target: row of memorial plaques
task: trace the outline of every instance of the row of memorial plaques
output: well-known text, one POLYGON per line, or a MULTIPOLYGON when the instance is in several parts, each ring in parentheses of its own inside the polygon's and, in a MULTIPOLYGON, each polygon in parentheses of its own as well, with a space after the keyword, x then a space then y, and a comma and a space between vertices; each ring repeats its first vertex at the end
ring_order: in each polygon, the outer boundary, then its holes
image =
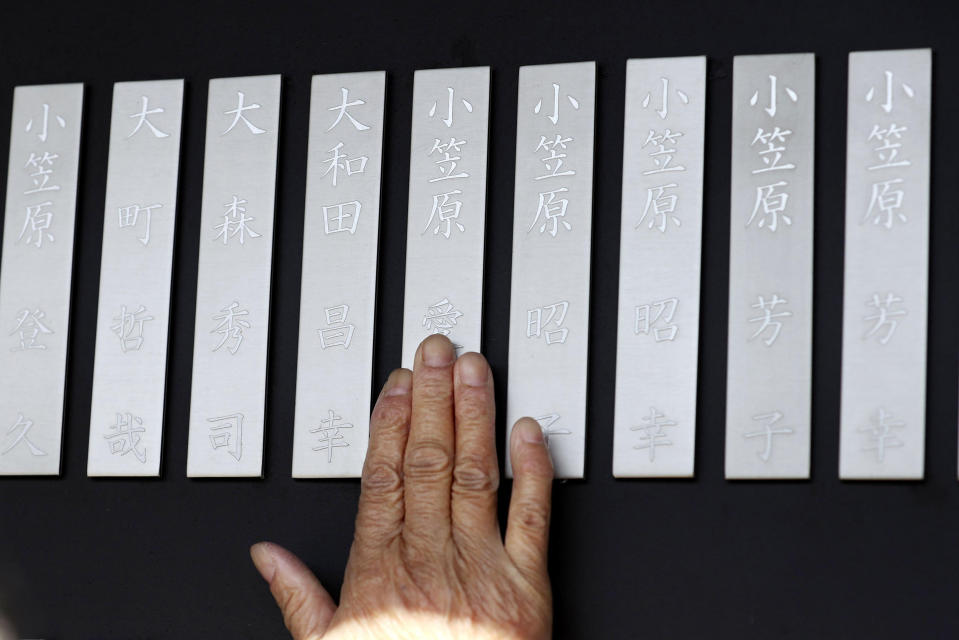
MULTIPOLYGON (((729 314, 726 434, 726 478, 808 478, 810 449, 815 62, 812 53, 736 57, 733 93, 729 314)), ((849 74, 845 275, 840 476, 844 478, 922 478, 923 460, 931 52, 912 50, 851 54, 849 74)), ((690 477, 694 468, 706 79, 706 57, 630 60, 627 67, 613 468, 616 477, 690 477)), ((385 93, 385 72, 314 76, 312 85, 293 461, 294 478, 359 476, 368 442, 385 93)), ((539 420, 560 478, 584 476, 595 94, 594 62, 521 67, 518 96, 507 424, 527 414, 539 420)), ((261 476, 281 78, 277 75, 213 80, 209 86, 187 473, 191 476, 261 476)), ((160 470, 183 80, 116 83, 113 101, 88 456, 90 476, 156 476, 160 470)), ((0 289, 0 316, 7 342, 0 350, 0 475, 58 474, 59 467, 83 85, 17 87, 14 102, 0 289)), ((416 71, 413 98, 402 365, 411 366, 417 344, 430 333, 447 334, 459 351, 480 350, 490 69, 476 68, 416 71)))

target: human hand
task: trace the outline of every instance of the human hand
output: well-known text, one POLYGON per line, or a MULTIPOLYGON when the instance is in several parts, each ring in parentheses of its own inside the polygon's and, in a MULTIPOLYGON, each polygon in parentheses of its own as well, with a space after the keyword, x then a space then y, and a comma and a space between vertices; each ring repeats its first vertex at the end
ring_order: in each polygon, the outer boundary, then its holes
POLYGON ((492 373, 483 356, 470 352, 457 359, 448 338, 436 334, 423 341, 415 355, 413 371, 398 369, 389 376, 371 415, 369 450, 366 457, 354 537, 338 608, 310 570, 292 553, 270 542, 253 545, 250 555, 281 608, 286 625, 295 640, 358 638, 503 639, 539 640, 551 636, 552 605, 546 558, 553 469, 538 422, 526 417, 517 422, 511 434, 510 449, 514 478, 505 541, 501 538, 496 509, 499 479, 494 434, 494 399, 492 373))

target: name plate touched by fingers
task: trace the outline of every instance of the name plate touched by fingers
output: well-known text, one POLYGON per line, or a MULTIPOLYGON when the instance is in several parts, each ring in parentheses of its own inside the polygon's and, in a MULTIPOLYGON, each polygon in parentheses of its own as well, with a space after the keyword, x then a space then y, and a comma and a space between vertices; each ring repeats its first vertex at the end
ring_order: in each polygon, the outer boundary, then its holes
POLYGON ((699 314, 706 57, 629 60, 627 67, 623 170, 623 203, 622 207, 613 471, 615 477, 692 477, 694 465, 699 314))
POLYGON ((403 366, 411 368, 418 344, 429 335, 438 333, 448 336, 455 346, 457 354, 480 350, 481 331, 490 73, 489 67, 418 70, 414 76, 402 358, 403 366))
POLYGON ((276 170, 281 82, 279 75, 211 80, 209 88, 194 345, 188 464, 188 476, 261 476, 262 460, 276 170))
POLYGON ((813 264, 813 213, 815 62, 813 54, 738 56, 734 59, 730 236, 729 307, 725 475, 727 479, 809 478, 812 342, 813 264))
POLYGON ((931 50, 914 50, 851 53, 849 58, 844 295, 840 432, 840 478, 845 479, 922 479, 924 471, 924 453, 928 268, 931 50))
POLYGON ((103 235, 88 457, 88 476, 158 476, 160 470, 172 268, 184 82, 180 80, 116 83, 114 87, 103 235))
POLYGON ((516 420, 527 415, 539 421, 549 445, 557 478, 582 478, 584 471, 586 408, 595 92, 595 62, 521 67, 519 77, 508 383, 507 404, 507 474, 512 475, 509 457, 509 436, 516 420))
POLYGON ((362 470, 368 442, 372 370, 385 86, 385 72, 315 75, 312 83, 300 315, 297 384, 292 476, 296 478, 358 477, 362 470))
POLYGON ((58 475, 60 470, 66 361, 83 94, 83 84, 16 87, 14 91, 0 281, 0 463, 0 475, 58 475))

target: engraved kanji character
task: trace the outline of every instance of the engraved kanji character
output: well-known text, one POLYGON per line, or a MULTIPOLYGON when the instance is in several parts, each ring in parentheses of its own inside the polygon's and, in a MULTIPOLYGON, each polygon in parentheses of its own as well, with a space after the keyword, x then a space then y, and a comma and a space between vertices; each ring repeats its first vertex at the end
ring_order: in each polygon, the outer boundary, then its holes
POLYGON ((896 220, 904 223, 908 221, 907 216, 901 210, 904 199, 904 191, 896 186, 905 182, 900 178, 896 178, 873 183, 871 191, 870 203, 860 225, 870 220, 875 224, 890 230, 896 220))
POLYGON ((648 304, 640 305, 635 307, 634 333, 648 335, 652 334, 656 342, 674 341, 679 328, 672 321, 679 302, 678 298, 673 297, 648 304))
POLYGON ((360 122, 349 113, 349 108, 366 104, 364 100, 358 99, 351 101, 349 99, 349 92, 347 88, 341 88, 341 96, 342 100, 340 105, 334 106, 327 109, 329 111, 336 111, 337 115, 334 121, 326 131, 328 132, 335 128, 341 121, 345 116, 357 131, 362 131, 370 130, 369 126, 360 122))
POLYGON ((219 322, 211 332, 220 335, 220 342, 211 350, 215 352, 225 345, 230 353, 235 355, 240 347, 244 337, 243 330, 251 327, 251 323, 244 318, 249 315, 249 310, 241 309, 238 301, 234 301, 229 305, 221 309, 219 314, 213 316, 213 320, 219 322))
MULTIPOLYGON (((769 98, 767 106, 763 108, 770 117, 774 117, 777 113, 778 97, 778 77, 775 75, 769 75, 769 98)), ((783 89, 789 99, 794 103, 798 103, 798 94, 788 86, 783 89)), ((760 91, 756 90, 749 100, 749 104, 754 107, 759 103, 760 91)))
POLYGON ((562 326, 569 307, 569 301, 560 301, 543 307, 527 310, 527 328, 526 332, 527 338, 533 338, 544 337, 547 345, 558 344, 565 344, 570 329, 562 326))
POLYGON ((319 334, 322 349, 338 346, 348 350, 355 329, 355 325, 346 323, 349 311, 349 306, 344 304, 331 307, 325 309, 326 322, 328 326, 325 328, 317 330, 319 334))
MULTIPOLYGON (((892 71, 886 70, 884 73, 884 96, 880 105, 883 110, 887 113, 891 113, 893 109, 894 83, 894 75, 892 71)), ((901 82, 899 87, 905 95, 912 100, 915 94, 914 89, 908 84, 901 82)), ((877 92, 875 87, 870 87, 865 96, 866 101, 871 103, 877 96, 877 92)))
POLYGON ((763 425, 760 430, 748 432, 743 435, 744 439, 758 438, 760 437, 764 438, 764 445, 762 449, 757 452, 757 456, 764 462, 768 462, 771 456, 774 436, 794 434, 794 430, 792 427, 776 426, 784 417, 782 413, 778 411, 771 412, 752 416, 752 420, 759 422, 763 425))
POLYGON ((147 126, 155 138, 164 138, 169 137, 169 134, 162 131, 152 124, 149 119, 150 115, 165 112, 161 106, 153 109, 149 109, 149 98, 145 95, 141 97, 141 110, 137 113, 127 116, 130 118, 136 118, 137 120, 134 130, 125 138, 130 138, 138 132, 144 125, 147 126))
MULTIPOLYGON (((553 92, 552 99, 553 104, 552 109, 552 113, 546 116, 555 126, 558 122, 559 118, 559 111, 561 87, 559 83, 552 83, 553 92)), ((565 98, 576 111, 580 108, 580 104, 577 98, 569 94, 565 94, 565 98)), ((535 105, 533 110, 534 114, 540 114, 543 106, 543 100, 539 99, 535 105)))
POLYGON ((118 207, 118 222, 120 228, 130 227, 132 228, 136 226, 140 218, 140 214, 144 214, 144 221, 145 228, 144 235, 138 239, 145 247, 149 244, 152 221, 152 211, 156 209, 162 208, 162 204, 157 203, 152 205, 144 206, 134 204, 118 207))
POLYGON ((859 427, 857 431, 866 434, 868 441, 866 445, 862 447, 862 451, 875 451, 877 462, 883 463, 888 449, 904 447, 904 442, 891 430, 904 428, 906 424, 901 421, 892 420, 892 413, 880 407, 874 418, 871 416, 869 425, 859 427))
POLYGON ((675 147, 678 139, 685 134, 667 128, 660 132, 650 129, 641 149, 651 146, 654 148, 648 155, 653 161, 655 168, 643 171, 641 175, 652 175, 669 172, 682 172, 686 171, 685 165, 672 165, 673 158, 677 151, 675 147))
POLYGON ((903 309, 893 309, 894 305, 900 304, 904 300, 891 292, 881 295, 875 292, 870 299, 866 302, 867 306, 874 308, 875 312, 863 317, 864 322, 873 324, 864 336, 864 339, 874 336, 878 336, 877 341, 881 344, 886 345, 892 337, 898 325, 896 318, 907 315, 907 311, 903 309))
POLYGON ((347 232, 352 235, 356 231, 358 220, 362 207, 359 201, 355 200, 336 204, 324 206, 322 208, 324 219, 324 230, 327 235, 334 233, 347 232))
POLYGON ((25 239, 25 244, 32 245, 38 248, 42 247, 44 240, 54 242, 54 235, 48 230, 52 227, 53 212, 46 208, 53 205, 53 201, 46 201, 38 204, 27 206, 24 222, 17 240, 18 244, 25 239))
POLYGON ((336 414, 333 410, 328 410, 328 417, 320 421, 320 425, 310 430, 310 433, 316 433, 320 434, 317 445, 311 448, 315 451, 327 451, 327 462, 332 463, 333 456, 335 448, 349 447, 349 443, 345 442, 345 435, 340 433, 340 429, 352 429, 354 425, 350 423, 342 422, 342 417, 336 414))
POLYGON ((241 121, 253 135, 259 135, 267 132, 260 128, 253 124, 243 113, 246 111, 260 109, 261 105, 257 103, 253 103, 249 105, 244 105, 245 95, 242 91, 237 91, 237 107, 233 109, 225 111, 223 115, 233 115, 234 118, 230 125, 221 135, 226 135, 236 127, 241 121))
POLYGON ((228 244, 229 240, 238 236, 239 243, 243 245, 246 237, 257 238, 261 236, 247 224, 255 219, 246 215, 245 200, 233 194, 231 202, 224 204, 226 211, 222 216, 223 222, 213 227, 218 232, 213 241, 222 239, 224 245, 228 244))
POLYGON ((22 413, 18 413, 16 422, 6 430, 6 435, 10 442, 0 453, 0 455, 5 455, 22 443, 27 446, 32 456, 37 457, 47 456, 47 453, 34 444, 28 437, 28 433, 34 424, 32 420, 25 418, 22 413))
POLYGON ((11 351, 40 350, 45 350, 47 346, 39 342, 39 336, 54 333, 45 322, 45 313, 38 308, 33 310, 26 308, 18 312, 16 325, 9 335, 18 334, 18 345, 12 348, 11 351))
POLYGON ((552 237, 556 237, 560 224, 567 230, 571 230, 571 224, 565 218, 569 202, 566 198, 557 197, 558 195, 570 191, 565 186, 551 191, 540 192, 536 214, 527 230, 528 234, 542 217, 542 223, 538 228, 539 233, 549 233, 552 237))
POLYGON ((747 339, 751 341, 768 331, 768 337, 763 341, 767 346, 771 346, 779 336, 783 324, 777 319, 789 317, 793 315, 791 311, 774 311, 778 305, 788 304, 787 300, 774 293, 770 298, 759 294, 757 303, 753 304, 751 308, 759 310, 760 315, 749 318, 748 323, 759 323, 759 328, 747 339))
POLYGON ((236 460, 240 462, 242 455, 242 424, 244 416, 241 412, 217 417, 207 418, 207 422, 214 423, 209 428, 209 439, 214 450, 226 448, 228 453, 236 460))
POLYGON ((322 175, 324 178, 332 173, 332 185, 337 186, 338 175, 340 171, 345 171, 347 176, 364 173, 368 160, 368 156, 360 156, 351 158, 346 154, 340 152, 344 145, 342 141, 329 150, 328 152, 332 157, 323 163, 329 165, 326 170, 322 175))
POLYGON ((765 228, 772 233, 778 229, 780 219, 787 226, 791 226, 791 217, 785 213, 789 195, 784 191, 780 192, 776 191, 788 185, 786 181, 780 181, 768 185, 757 187, 755 204, 750 216, 746 223, 747 228, 758 218, 758 228, 765 228))
POLYGON ((648 220, 647 225, 649 229, 656 229, 664 233, 667 229, 670 222, 677 227, 681 226, 681 220, 674 215, 678 200, 678 195, 674 193, 668 193, 667 190, 679 188, 676 182, 648 188, 646 201, 643 213, 634 228, 638 228, 643 222, 648 220))
MULTIPOLYGON (((454 118, 455 91, 453 87, 447 87, 447 112, 445 117, 440 120, 448 127, 452 126, 454 118)), ((460 98, 460 102, 465 110, 469 113, 473 113, 473 105, 468 99, 460 98)), ((430 119, 434 118, 437 114, 438 110, 438 101, 434 101, 429 109, 428 114, 430 119)))
MULTIPOLYGON (((660 106, 655 111, 661 119, 665 120, 669 114, 670 94, 669 88, 670 80, 663 76, 661 79, 660 106)), ((674 89, 674 93, 680 100, 685 105, 689 104, 689 95, 678 89, 674 89)), ((644 110, 652 105, 652 91, 646 94, 641 104, 644 110)))
POLYGON ((108 442, 110 454, 124 456, 131 452, 140 463, 146 463, 146 449, 140 450, 139 445, 143 434, 146 430, 140 417, 127 413, 117 413, 115 423, 109 427, 109 432, 103 436, 108 442))
POLYGON ((444 297, 442 300, 429 306, 423 320, 422 324, 430 333, 435 334, 449 335, 451 331, 456 325, 459 318, 464 314, 455 308, 448 298, 444 297))
POLYGON ((665 414, 661 413, 654 407, 650 407, 648 414, 640 419, 642 424, 630 427, 630 431, 638 431, 641 442, 633 446, 634 450, 648 450, 648 460, 654 463, 657 446, 669 446, 673 444, 664 430, 664 428, 678 425, 675 421, 666 418, 665 414))

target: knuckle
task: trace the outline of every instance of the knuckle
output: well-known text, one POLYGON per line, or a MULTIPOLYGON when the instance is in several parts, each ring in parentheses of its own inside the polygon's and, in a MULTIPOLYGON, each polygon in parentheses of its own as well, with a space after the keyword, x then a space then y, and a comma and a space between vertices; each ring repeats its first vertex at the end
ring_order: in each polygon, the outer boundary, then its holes
POLYGON ((402 489, 403 480, 401 471, 394 465, 385 460, 375 460, 370 462, 362 474, 361 483, 361 491, 372 494, 388 494, 398 492, 402 489))
POLYGON ((285 627, 292 632, 308 614, 309 609, 307 596, 300 590, 291 588, 287 588, 280 594, 280 605, 283 615, 285 627))
POLYGON ((486 459, 477 455, 466 455, 457 459, 453 472, 454 484, 458 488, 469 492, 484 493, 495 493, 499 485, 498 473, 491 466, 486 459))
POLYGON ((407 452, 405 461, 406 473, 412 477, 423 478, 435 477, 449 474, 453 465, 453 457, 448 448, 439 443, 427 441, 414 445, 407 452))
POLYGON ((469 394, 463 401, 456 404, 457 412, 461 420, 471 424, 486 422, 490 421, 490 411, 485 397, 479 397, 475 394, 469 394))
POLYGON ((545 452, 541 455, 526 455, 515 458, 514 467, 518 475, 522 475, 535 485, 550 485, 554 476, 554 470, 551 458, 548 452, 545 452))
POLYGON ((397 428, 404 425, 409 421, 411 408, 407 398, 399 397, 383 398, 377 403, 372 415, 372 420, 377 426, 397 428))
POLYGON ((415 390, 420 399, 427 398, 436 401, 452 397, 452 378, 449 370, 441 369, 431 369, 424 371, 418 372, 414 385, 415 390))
POLYGON ((540 535, 548 529, 550 520, 548 507, 543 504, 536 502, 527 502, 521 505, 518 515, 518 524, 523 531, 540 535))

